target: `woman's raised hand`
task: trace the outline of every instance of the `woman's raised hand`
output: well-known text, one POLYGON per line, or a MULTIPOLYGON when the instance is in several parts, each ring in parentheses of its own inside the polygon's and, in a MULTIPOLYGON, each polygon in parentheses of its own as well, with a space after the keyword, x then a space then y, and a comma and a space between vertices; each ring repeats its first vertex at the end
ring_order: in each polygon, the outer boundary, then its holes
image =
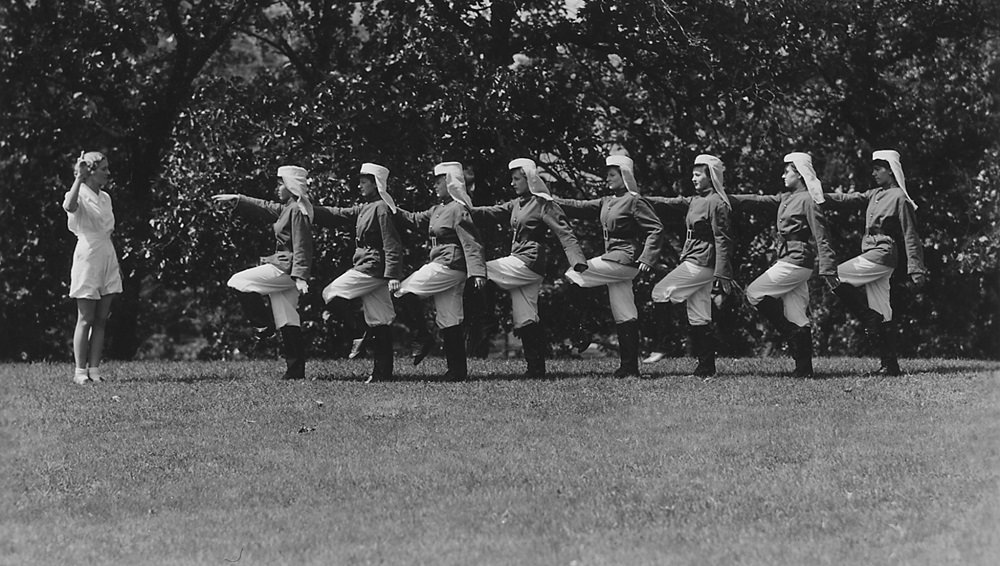
POLYGON ((88 164, 85 159, 85 152, 81 151, 81 153, 76 163, 75 170, 75 175, 77 179, 85 180, 89 176, 90 172, 90 168, 88 164))

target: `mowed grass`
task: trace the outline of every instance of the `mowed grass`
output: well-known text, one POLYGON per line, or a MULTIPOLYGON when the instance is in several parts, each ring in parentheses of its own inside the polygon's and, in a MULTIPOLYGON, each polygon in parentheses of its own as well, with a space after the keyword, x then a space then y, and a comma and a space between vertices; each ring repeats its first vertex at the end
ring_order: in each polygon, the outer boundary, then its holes
POLYGON ((783 376, 792 363, 788 358, 720 360, 720 377, 706 382, 686 376, 691 360, 666 360, 646 369, 659 376, 651 380, 615 380, 606 375, 616 366, 613 359, 549 361, 555 380, 520 381, 521 361, 471 360, 472 382, 452 384, 421 382, 418 378, 444 371, 442 359, 431 359, 415 371, 397 359, 400 382, 365 384, 349 379, 366 373, 369 361, 310 361, 307 371, 317 381, 281 382, 279 361, 111 364, 112 382, 82 387, 71 384, 69 364, 0 365, 0 478, 0 561, 4 564, 780 564, 1000 564, 1000 364, 960 360, 903 360, 909 376, 888 379, 859 377, 873 359, 817 359, 821 379, 795 380, 783 376))

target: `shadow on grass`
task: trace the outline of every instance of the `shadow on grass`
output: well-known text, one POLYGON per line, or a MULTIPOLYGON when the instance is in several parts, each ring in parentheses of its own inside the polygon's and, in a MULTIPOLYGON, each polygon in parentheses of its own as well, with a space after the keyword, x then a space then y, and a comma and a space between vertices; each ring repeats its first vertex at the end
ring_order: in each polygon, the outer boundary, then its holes
POLYGON ((233 382, 242 381, 248 377, 248 376, 232 373, 228 374, 193 374, 183 375, 161 374, 154 374, 141 376, 121 377, 114 380, 115 382, 124 383, 179 383, 184 384, 233 382))

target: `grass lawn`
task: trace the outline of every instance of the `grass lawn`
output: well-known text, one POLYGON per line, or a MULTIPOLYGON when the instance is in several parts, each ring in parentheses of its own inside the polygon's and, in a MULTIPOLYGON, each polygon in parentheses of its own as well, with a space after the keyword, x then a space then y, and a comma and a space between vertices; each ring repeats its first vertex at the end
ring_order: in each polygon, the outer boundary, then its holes
POLYGON ((368 361, 311 361, 306 371, 317 381, 281 382, 279 361, 184 363, 134 362, 107 366, 112 382, 82 387, 70 383, 70 364, 0 364, 0 564, 560 564, 564 565, 691 564, 1000 564, 1000 363, 961 360, 904 360, 905 378, 859 378, 875 361, 828 357, 815 361, 822 379, 800 381, 784 377, 791 359, 720 359, 720 377, 707 382, 684 375, 693 362, 669 359, 652 366, 657 380, 615 380, 607 376, 616 363, 610 359, 549 361, 555 380, 519 381, 520 361, 470 361, 474 381, 456 384, 421 383, 417 378, 443 371, 443 360, 432 359, 414 371, 397 359, 397 370, 413 379, 367 385, 348 378, 366 372, 368 361))

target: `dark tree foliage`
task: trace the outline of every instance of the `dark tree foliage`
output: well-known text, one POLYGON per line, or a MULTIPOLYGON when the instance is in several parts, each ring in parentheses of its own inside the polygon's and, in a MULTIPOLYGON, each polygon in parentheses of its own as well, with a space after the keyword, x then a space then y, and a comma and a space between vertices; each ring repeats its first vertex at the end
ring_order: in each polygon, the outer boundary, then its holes
MULTIPOLYGON (((224 191, 271 197, 276 166, 295 162, 311 170, 315 201, 341 205, 357 202, 356 171, 364 160, 391 168, 390 187, 401 206, 420 210, 432 204, 430 168, 441 159, 475 163, 479 185, 490 202, 511 198, 506 162, 527 155, 545 164, 554 193, 579 198, 602 194, 603 155, 622 147, 636 160, 639 182, 647 193, 672 195, 690 192, 690 164, 697 153, 718 154, 726 163, 730 192, 777 192, 784 153, 810 150, 828 191, 868 189, 870 150, 891 147, 900 150, 924 239, 931 284, 920 294, 899 286, 896 308, 905 328, 904 355, 996 356, 1000 349, 1000 209, 1000 123, 997 118, 999 8, 990 0, 833 0, 826 2, 716 0, 596 2, 428 0, 240 2, 146 1, 20 2, 0 7, 0 285, 0 359, 67 359, 75 308, 66 296, 72 241, 60 205, 78 151, 96 149, 109 153, 126 291, 112 318, 109 353, 118 357, 225 357, 248 343, 224 281, 270 251, 269 227, 243 222, 210 203, 209 196, 224 191)), ((541 302, 550 333, 557 340, 568 338, 578 324, 611 331, 605 293, 579 293, 560 278, 566 262, 555 247, 541 302)), ((320 352, 338 327, 323 323, 318 290, 349 266, 353 241, 349 228, 318 232, 315 274, 303 309, 307 331, 320 352)), ((860 345, 853 324, 817 284, 813 316, 820 353, 849 353, 860 345)), ((740 217, 737 263, 743 286, 769 266, 773 218, 740 217)), ((729 355, 753 354, 766 333, 755 315, 736 299, 717 318, 729 355)), ((842 261, 858 253, 863 220, 859 214, 836 214, 836 249, 842 261)), ((601 252, 600 229, 589 222, 575 225, 588 254, 601 252)), ((647 335, 653 318, 666 316, 647 303, 653 278, 637 283, 647 335)), ((425 234, 408 234, 408 263, 414 269, 426 259, 425 234)), ((501 228, 486 228, 492 255, 506 252, 508 234, 501 228)), ((664 325, 674 346, 684 338, 678 312, 664 325)), ((683 218, 663 218, 675 245, 683 240, 683 218)))

